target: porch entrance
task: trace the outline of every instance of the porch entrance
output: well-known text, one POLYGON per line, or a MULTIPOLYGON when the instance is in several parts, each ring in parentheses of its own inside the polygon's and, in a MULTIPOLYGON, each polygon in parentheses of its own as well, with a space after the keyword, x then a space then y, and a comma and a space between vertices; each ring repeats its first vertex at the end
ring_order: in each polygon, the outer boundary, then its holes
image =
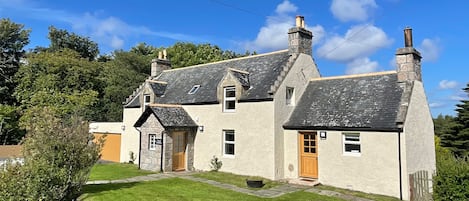
POLYGON ((317 137, 317 132, 300 132, 299 135, 299 139, 300 147, 299 145, 300 161, 300 165, 299 163, 300 171, 300 177, 314 178, 318 178, 318 160, 317 137))
POLYGON ((185 170, 185 159, 186 139, 186 132, 182 131, 177 131, 179 132, 174 132, 172 133, 173 141, 173 150, 172 163, 172 167, 173 171, 181 171, 185 170))

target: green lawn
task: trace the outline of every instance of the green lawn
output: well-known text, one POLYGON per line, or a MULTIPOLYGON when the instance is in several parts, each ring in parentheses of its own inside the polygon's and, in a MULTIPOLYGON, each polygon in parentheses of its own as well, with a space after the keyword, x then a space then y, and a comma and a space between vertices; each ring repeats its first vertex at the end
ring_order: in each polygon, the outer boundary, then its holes
POLYGON ((315 187, 323 190, 329 190, 337 192, 348 195, 365 198, 377 201, 399 201, 399 199, 397 198, 381 195, 371 194, 369 194, 357 191, 353 191, 339 188, 329 186, 319 185, 315 187))
POLYGON ((152 174, 156 173, 155 172, 140 170, 139 170, 137 165, 133 164, 115 163, 108 163, 104 164, 98 164, 94 165, 92 169, 89 177, 89 181, 100 180, 112 180, 129 178, 137 176, 152 174))
POLYGON ((127 200, 152 201, 156 200, 167 201, 204 200, 225 200, 229 201, 231 200, 256 201, 260 200, 283 201, 288 201, 292 200, 299 201, 312 201, 316 200, 325 201, 341 201, 341 199, 314 194, 306 192, 296 192, 272 199, 262 198, 219 188, 208 184, 177 178, 172 178, 155 181, 118 184, 84 185, 84 193, 80 200, 89 201, 127 200))
POLYGON ((254 190, 270 188, 278 185, 282 183, 273 181, 260 177, 245 176, 237 175, 229 173, 221 172, 203 172, 201 173, 193 174, 192 176, 206 179, 234 185, 243 188, 248 188, 247 185, 246 184, 246 179, 262 179, 264 184, 266 184, 261 188, 249 188, 250 189, 254 190))

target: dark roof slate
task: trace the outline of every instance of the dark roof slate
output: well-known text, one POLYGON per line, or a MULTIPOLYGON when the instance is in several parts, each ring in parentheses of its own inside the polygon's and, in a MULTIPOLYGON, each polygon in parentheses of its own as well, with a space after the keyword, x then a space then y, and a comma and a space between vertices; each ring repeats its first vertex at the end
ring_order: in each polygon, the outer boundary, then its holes
POLYGON ((157 106, 149 106, 139 118, 134 125, 134 127, 140 127, 148 118, 152 114, 154 114, 163 127, 167 128, 178 127, 196 127, 198 126, 192 119, 184 109, 185 108, 179 107, 157 106))
POLYGON ((168 83, 166 87, 165 94, 156 100, 157 103, 170 104, 190 104, 213 103, 217 103, 217 89, 218 85, 230 68, 248 72, 250 75, 234 75, 240 80, 243 85, 249 84, 249 88, 241 96, 239 100, 260 100, 271 99, 272 97, 268 92, 278 76, 290 57, 287 50, 267 54, 252 56, 200 65, 200 66, 189 67, 173 70, 163 71, 161 75, 156 80, 163 81, 168 83), (195 85, 201 85, 196 93, 192 94, 188 94, 189 90, 195 85))
POLYGON ((372 130, 397 130, 396 120, 399 110, 400 102, 403 90, 397 81, 397 75, 393 73, 391 74, 383 74, 368 76, 331 79, 321 79, 311 81, 291 115, 288 121, 284 124, 284 128, 289 129, 327 129, 372 130))

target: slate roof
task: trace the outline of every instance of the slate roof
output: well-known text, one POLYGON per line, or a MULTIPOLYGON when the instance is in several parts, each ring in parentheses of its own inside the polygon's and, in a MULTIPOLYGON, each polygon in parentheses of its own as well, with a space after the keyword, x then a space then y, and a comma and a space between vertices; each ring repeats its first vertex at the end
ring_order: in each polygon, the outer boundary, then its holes
POLYGON ((150 105, 139 118, 134 125, 134 127, 140 127, 148 118, 151 114, 155 115, 158 120, 164 128, 183 127, 197 127, 197 125, 183 108, 179 106, 174 106, 154 105, 150 105))
POLYGON ((217 96, 217 88, 220 82, 226 74, 230 72, 229 68, 235 69, 248 72, 249 74, 234 72, 236 77, 248 88, 241 96, 239 101, 272 100, 272 95, 268 93, 271 87, 281 72, 283 68, 288 62, 290 55, 287 50, 276 52, 228 60, 178 69, 164 71, 156 80, 160 81, 167 82, 164 95, 157 98, 156 102, 164 104, 193 104, 218 103, 217 96), (188 94, 189 90, 195 85, 201 85, 196 93, 192 94, 188 94))
POLYGON ((305 91, 291 115, 289 119, 284 125, 284 129, 339 130, 363 130, 386 131, 393 131, 397 130, 396 120, 399 110, 403 90, 398 82, 396 73, 382 73, 368 76, 354 77, 347 77, 332 79, 325 78, 310 81, 305 91))

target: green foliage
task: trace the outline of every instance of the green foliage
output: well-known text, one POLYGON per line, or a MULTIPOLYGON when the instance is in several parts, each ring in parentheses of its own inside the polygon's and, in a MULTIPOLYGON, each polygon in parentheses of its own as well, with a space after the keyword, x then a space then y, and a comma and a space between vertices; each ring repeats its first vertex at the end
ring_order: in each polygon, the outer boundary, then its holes
POLYGON ((235 53, 235 52, 227 50, 223 50, 217 46, 206 43, 207 44, 198 44, 179 42, 168 48, 167 47, 168 56, 171 62, 173 68, 185 67, 195 65, 208 63, 213 62, 245 56, 251 55, 252 54, 248 51, 244 54, 235 53))
POLYGON ((23 49, 29 42, 29 36, 30 30, 25 30, 23 24, 17 24, 13 22, 8 19, 0 19, 0 87, 0 104, 5 104, 12 105, 16 102, 12 95, 16 84, 13 78, 19 67, 20 61, 23 57, 25 52, 23 49))
POLYGON ((20 141, 24 136, 24 130, 20 129, 18 123, 20 116, 19 112, 18 107, 14 106, 0 104, 0 144, 7 145, 14 144, 18 144, 20 141))
POLYGON ((221 160, 220 160, 215 156, 214 155, 210 162, 210 166, 211 170, 217 172, 220 168, 221 170, 221 168, 223 164, 221 160))
POLYGON ((48 49, 50 51, 58 51, 64 49, 69 49, 74 50, 79 53, 82 58, 86 58, 91 61, 95 59, 99 53, 98 45, 87 37, 80 36, 73 33, 69 33, 69 32, 65 30, 57 29, 51 25, 49 28, 49 33, 48 38, 50 39, 51 43, 48 49))
POLYGON ((93 135, 88 132, 88 123, 76 116, 72 116, 67 119, 60 119, 55 116, 55 112, 53 112, 47 108, 38 111, 28 120, 27 135, 23 145, 24 157, 24 165, 20 166, 9 166, 8 170, 0 173, 1 184, 0 193, 0 200, 75 200, 81 193, 82 187, 86 182, 91 168, 99 158, 99 154, 103 143, 102 139, 97 140, 97 143, 93 143, 93 135))
POLYGON ((439 201, 465 200, 469 200, 469 163, 468 158, 455 158, 449 151, 442 147, 438 145, 438 140, 436 140, 437 172, 433 179, 433 194, 434 200, 439 201))
POLYGON ((57 52, 42 52, 35 54, 31 54, 28 58, 28 63, 21 66, 17 74, 18 84, 15 94, 18 100, 21 104, 24 114, 21 119, 24 122, 32 116, 36 108, 50 107, 51 110, 62 116, 65 116, 74 113, 91 119, 99 110, 95 107, 99 97, 99 91, 102 91, 102 84, 99 78, 100 69, 97 62, 92 62, 80 57, 78 53, 72 50, 64 49, 63 51, 57 52))

